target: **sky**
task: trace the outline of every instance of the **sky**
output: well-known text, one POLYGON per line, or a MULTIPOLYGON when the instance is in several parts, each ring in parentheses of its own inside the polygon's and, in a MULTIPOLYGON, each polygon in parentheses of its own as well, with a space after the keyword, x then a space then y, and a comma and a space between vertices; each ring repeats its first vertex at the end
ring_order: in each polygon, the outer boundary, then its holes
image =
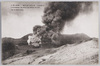
POLYGON ((99 9, 97 8, 99 8, 97 4, 98 3, 93 3, 93 11, 92 11, 89 13, 83 14, 85 13, 81 13, 70 23, 73 23, 69 26, 67 26, 67 23, 65 26, 62 32, 63 34, 67 34, 80 33, 84 33, 91 37, 99 37, 99 9))
MULTIPOLYGON (((45 7, 47 3, 48 2, 3 2, 1 3, 2 5, 2 19, 1 17, 2 21, 1 19, 2 23, 1 22, 2 26, 2 37, 9 37, 16 38, 20 38, 25 35, 33 32, 32 30, 35 25, 45 25, 42 22, 42 17, 44 13, 43 12, 45 7), (33 7, 37 7, 35 8, 24 8, 23 11, 11 11, 11 8, 13 4, 20 4, 20 6, 25 4, 32 5, 36 5, 33 7), (39 5, 39 9, 38 7, 39 5)), ((88 14, 81 13, 73 20, 72 21, 70 25, 65 24, 63 31, 60 33, 65 34, 71 34, 80 33, 84 33, 91 37, 98 37, 99 33, 98 29, 99 27, 99 8, 98 3, 94 3, 93 6, 93 11, 90 13, 86 13, 88 14)))
MULTIPOLYGON (((14 4, 20 4, 21 5, 26 4, 25 2, 2 2, 2 37, 8 37, 19 38, 29 33, 32 33, 32 30, 35 25, 43 25, 42 22, 42 18, 41 18, 43 14, 44 6, 40 7, 41 8, 28 8, 30 9, 26 8, 25 7, 24 11, 11 11, 11 5, 14 4)), ((44 5, 44 3, 37 3, 39 2, 36 3, 32 2, 34 3, 30 2, 26 2, 28 3, 27 4, 36 4, 35 5, 39 4, 43 4, 44 5)))

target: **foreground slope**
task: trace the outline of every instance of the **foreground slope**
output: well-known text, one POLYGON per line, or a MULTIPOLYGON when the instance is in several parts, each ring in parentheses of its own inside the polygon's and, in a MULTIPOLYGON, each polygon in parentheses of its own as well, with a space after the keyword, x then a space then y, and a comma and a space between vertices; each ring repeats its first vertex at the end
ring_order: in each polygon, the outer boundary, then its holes
MULTIPOLYGON (((3 60, 3 64, 12 65, 27 64, 37 65, 46 64, 44 65, 49 64, 47 65, 56 64, 73 64, 71 65, 76 64, 98 64, 99 54, 99 48, 98 41, 94 39, 91 40, 86 42, 83 42, 79 44, 73 44, 69 45, 71 44, 64 45, 60 47, 53 49, 52 48, 52 52, 54 50, 56 50, 56 52, 49 54, 43 53, 43 55, 37 57, 36 55, 35 57, 36 53, 25 56, 15 58, 11 58, 4 61, 3 60)), ((47 52, 51 52, 49 51, 51 50, 47 51, 47 52)), ((44 48, 43 50, 45 51, 44 48)))

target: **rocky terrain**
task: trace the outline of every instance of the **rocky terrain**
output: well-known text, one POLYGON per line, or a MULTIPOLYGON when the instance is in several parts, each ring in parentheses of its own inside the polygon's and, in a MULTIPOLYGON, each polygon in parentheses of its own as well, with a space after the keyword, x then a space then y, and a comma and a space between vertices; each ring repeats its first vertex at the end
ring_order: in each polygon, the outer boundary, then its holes
MULTIPOLYGON (((26 48, 30 49, 29 48, 33 51, 30 51, 30 53, 25 52, 18 54, 15 55, 3 61, 2 60, 2 64, 7 65, 29 65, 27 64, 34 65, 61 65, 59 64, 64 65, 68 65, 66 64, 70 65, 69 64, 73 65, 77 64, 78 65, 82 65, 80 64, 84 65, 88 64, 90 65, 94 64, 98 64, 99 60, 99 47, 98 40, 96 38, 92 38, 94 39, 85 42, 85 41, 80 43, 80 44, 75 43, 73 44, 67 44, 57 48, 34 48, 33 50, 31 46, 26 48)), ((23 47, 18 48, 21 50, 22 48, 23 47)), ((24 48, 26 49, 25 46, 24 48)))

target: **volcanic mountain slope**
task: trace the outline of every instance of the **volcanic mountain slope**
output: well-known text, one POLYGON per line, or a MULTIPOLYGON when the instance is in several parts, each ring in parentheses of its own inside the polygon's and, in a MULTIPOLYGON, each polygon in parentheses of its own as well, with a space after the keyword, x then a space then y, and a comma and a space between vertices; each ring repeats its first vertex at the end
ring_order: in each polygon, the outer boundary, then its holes
POLYGON ((8 59, 2 62, 3 64, 12 65, 20 65, 21 63, 21 65, 25 64, 23 65, 27 64, 26 65, 30 64, 35 65, 40 65, 44 64, 45 66, 46 64, 49 65, 55 64, 53 65, 60 64, 58 65, 62 64, 66 65, 64 64, 73 64, 71 65, 75 64, 79 64, 77 65, 84 64, 98 64, 99 59, 98 55, 99 57, 99 49, 98 40, 96 38, 92 38, 94 39, 84 42, 79 43, 81 44, 67 44, 57 48, 48 48, 50 49, 46 48, 39 48, 36 52, 35 50, 32 54, 21 56, 15 56, 8 59))
POLYGON ((6 37, 2 38, 2 43, 5 41, 11 40, 9 41, 13 42, 14 45, 29 45, 27 44, 28 36, 31 36, 33 34, 31 33, 28 34, 20 38, 14 39, 16 38, 6 37))

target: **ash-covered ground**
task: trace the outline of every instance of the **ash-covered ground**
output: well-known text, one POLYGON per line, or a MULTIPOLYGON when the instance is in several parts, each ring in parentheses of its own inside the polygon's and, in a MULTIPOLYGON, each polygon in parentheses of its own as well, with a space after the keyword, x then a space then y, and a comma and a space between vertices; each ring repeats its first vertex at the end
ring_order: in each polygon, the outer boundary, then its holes
POLYGON ((98 39, 94 38, 93 39, 85 42, 82 42, 78 44, 77 43, 73 44, 68 44, 55 48, 33 48, 32 46, 28 46, 26 45, 25 47, 25 45, 17 47, 20 48, 17 50, 21 52, 13 56, 8 58, 8 59, 2 61, 3 64, 6 65, 29 65, 27 64, 34 65, 44 65, 42 64, 47 65, 61 65, 65 64, 63 65, 67 64, 76 65, 74 64, 82 65, 80 64, 84 65, 88 64, 90 65, 94 64, 98 64, 99 60, 99 54, 98 39), (27 50, 32 50, 29 52, 27 52, 27 50))

